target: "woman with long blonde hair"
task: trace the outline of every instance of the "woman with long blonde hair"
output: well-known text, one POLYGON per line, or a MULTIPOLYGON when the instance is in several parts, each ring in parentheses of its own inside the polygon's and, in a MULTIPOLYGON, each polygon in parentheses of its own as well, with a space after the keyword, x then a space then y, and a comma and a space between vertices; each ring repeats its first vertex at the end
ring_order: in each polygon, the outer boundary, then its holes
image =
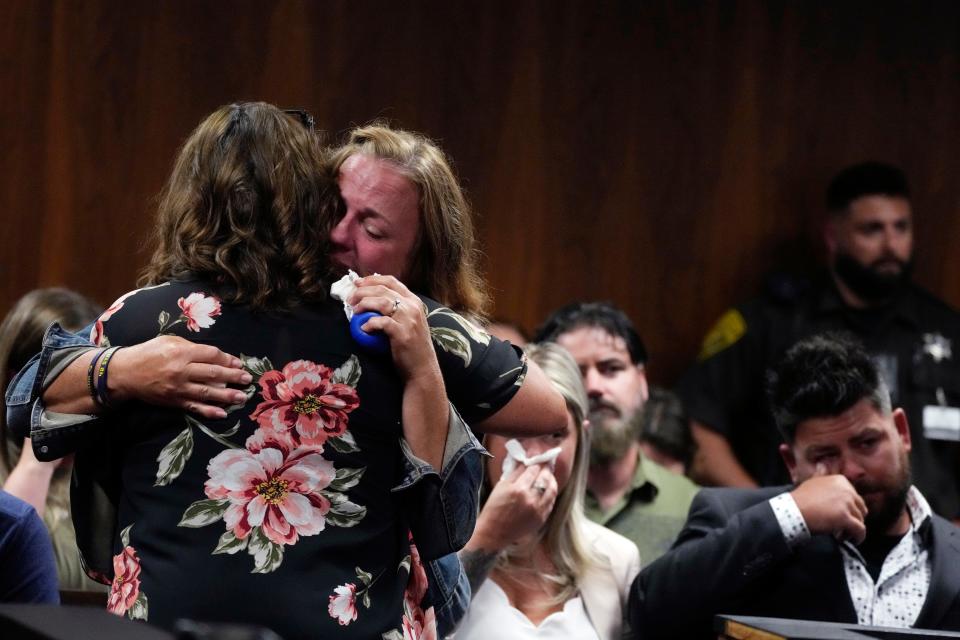
POLYGON ((457 640, 487 639, 495 628, 499 640, 521 640, 533 638, 619 638, 622 632, 622 619, 630 584, 639 570, 639 552, 633 542, 587 519, 583 512, 583 498, 589 461, 589 437, 586 418, 588 402, 576 363, 561 346, 549 342, 528 347, 528 357, 538 364, 567 402, 568 422, 563 430, 546 436, 519 438, 511 443, 501 436, 488 435, 485 442, 493 457, 487 463, 488 494, 473 536, 461 554, 474 591, 474 599, 456 635, 457 640))

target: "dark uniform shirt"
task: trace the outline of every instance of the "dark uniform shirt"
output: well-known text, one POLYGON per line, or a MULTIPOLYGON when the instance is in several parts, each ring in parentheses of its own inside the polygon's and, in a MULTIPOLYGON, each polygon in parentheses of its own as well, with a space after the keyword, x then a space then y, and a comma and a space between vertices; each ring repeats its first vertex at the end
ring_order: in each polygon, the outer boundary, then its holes
POLYGON ((875 360, 892 393, 893 404, 904 409, 910 422, 912 442, 911 460, 914 482, 928 499, 934 511, 948 517, 960 516, 960 429, 943 428, 930 411, 925 425, 925 407, 960 407, 960 363, 952 348, 960 348, 960 315, 933 295, 914 285, 907 286, 895 300, 880 308, 865 310, 846 307, 831 280, 824 278, 819 284, 803 290, 794 286, 782 287, 726 312, 706 337, 699 360, 683 377, 678 390, 691 418, 727 437, 744 469, 763 486, 788 482, 787 471, 777 450, 781 441, 764 395, 765 373, 796 340, 828 330, 850 332, 862 341, 875 360))

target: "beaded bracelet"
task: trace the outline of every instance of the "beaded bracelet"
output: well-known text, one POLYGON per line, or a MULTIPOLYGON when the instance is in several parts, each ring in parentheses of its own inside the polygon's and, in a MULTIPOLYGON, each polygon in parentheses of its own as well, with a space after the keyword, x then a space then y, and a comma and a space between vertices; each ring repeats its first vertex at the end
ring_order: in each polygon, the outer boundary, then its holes
POLYGON ((110 407, 111 403, 109 401, 107 385, 108 373, 108 366, 110 361, 115 354, 121 347, 111 347, 105 351, 98 368, 97 385, 97 394, 100 404, 105 407, 110 407))
POLYGON ((94 349, 95 353, 93 358, 90 362, 87 373, 87 383, 88 391, 95 404, 99 406, 101 403, 97 393, 94 374, 95 368, 98 361, 107 349, 94 349))

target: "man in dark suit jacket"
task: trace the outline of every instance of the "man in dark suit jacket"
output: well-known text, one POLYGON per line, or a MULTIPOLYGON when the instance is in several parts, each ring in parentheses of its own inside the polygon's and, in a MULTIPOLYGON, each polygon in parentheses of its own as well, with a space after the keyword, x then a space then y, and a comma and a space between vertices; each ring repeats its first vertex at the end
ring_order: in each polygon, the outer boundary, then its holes
POLYGON ((960 529, 931 512, 923 496, 910 482, 910 433, 904 412, 890 407, 889 394, 873 363, 860 346, 837 336, 819 336, 802 341, 790 349, 770 379, 770 400, 785 443, 780 449, 795 486, 759 489, 704 489, 693 502, 688 519, 672 550, 645 569, 633 584, 629 606, 630 623, 641 638, 709 638, 715 613, 806 619, 888 626, 960 630, 960 529))

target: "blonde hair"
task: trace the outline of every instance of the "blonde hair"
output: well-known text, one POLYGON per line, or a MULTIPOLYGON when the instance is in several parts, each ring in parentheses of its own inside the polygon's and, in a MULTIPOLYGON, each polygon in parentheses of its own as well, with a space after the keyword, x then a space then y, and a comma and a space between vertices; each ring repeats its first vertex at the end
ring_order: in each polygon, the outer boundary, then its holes
MULTIPOLYGON (((576 594, 581 580, 588 568, 598 563, 599 559, 585 540, 584 527, 586 520, 583 504, 589 461, 589 436, 585 424, 588 408, 588 399, 577 364, 567 350, 555 343, 540 343, 527 346, 525 350, 529 358, 538 364, 548 378, 563 397, 577 433, 577 446, 569 481, 559 494, 546 524, 543 538, 557 573, 542 576, 560 587, 553 601, 561 604, 576 594)), ((517 560, 508 551, 501 556, 500 567, 508 570, 517 560)))
POLYGON ((141 274, 141 285, 194 276, 222 287, 218 294, 226 301, 258 308, 285 308, 298 302, 324 298, 327 257, 321 238, 324 211, 335 210, 336 188, 313 130, 268 103, 242 103, 221 107, 201 122, 182 146, 160 200, 153 239, 155 247, 152 261, 141 274))
MULTIPOLYGON (((447 158, 435 143, 421 134, 392 128, 380 121, 354 129, 344 145, 331 151, 332 172, 336 175, 346 160, 356 154, 366 155, 392 163, 407 176, 417 188, 421 224, 413 251, 408 286, 429 296, 459 312, 470 314, 479 319, 484 317, 489 301, 478 265, 480 253, 476 245, 475 233, 470 208, 447 158)), ((331 220, 323 237, 327 237, 338 220, 331 220)))

